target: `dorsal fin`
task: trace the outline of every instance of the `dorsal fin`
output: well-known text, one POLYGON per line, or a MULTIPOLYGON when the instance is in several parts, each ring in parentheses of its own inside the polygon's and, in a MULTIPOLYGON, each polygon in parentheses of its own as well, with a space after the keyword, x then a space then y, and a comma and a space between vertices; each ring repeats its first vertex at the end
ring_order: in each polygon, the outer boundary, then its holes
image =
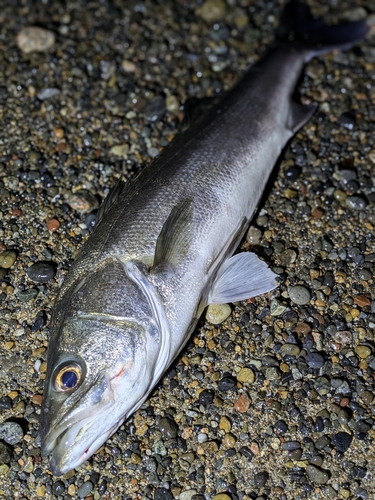
POLYGON ((121 177, 109 192, 107 196, 101 205, 99 209, 97 214, 96 225, 100 224, 99 223, 108 212, 125 188, 127 184, 121 177))

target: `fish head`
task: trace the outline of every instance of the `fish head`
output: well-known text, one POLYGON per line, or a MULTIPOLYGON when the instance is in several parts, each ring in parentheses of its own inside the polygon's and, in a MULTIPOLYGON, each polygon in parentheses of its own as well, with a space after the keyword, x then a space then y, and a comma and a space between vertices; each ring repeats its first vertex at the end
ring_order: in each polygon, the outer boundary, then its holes
MULTIPOLYGON (((90 296, 84 286, 67 304, 63 301, 57 308, 51 326, 52 335, 48 352, 47 369, 42 408, 40 430, 42 454, 49 457, 49 467, 54 475, 61 475, 78 466, 90 457, 144 401, 164 369, 169 355, 163 356, 162 346, 168 344, 164 341, 163 328, 150 304, 153 292, 146 296, 139 283, 129 279, 127 291, 122 290, 126 297, 132 296, 126 305, 131 314, 127 317, 121 316, 103 305, 101 313, 76 308, 85 304, 80 295, 91 297, 89 302, 97 304, 94 293, 105 295, 105 289, 96 286, 95 291, 90 296)), ((148 286, 146 281, 142 278, 144 286, 148 286)))

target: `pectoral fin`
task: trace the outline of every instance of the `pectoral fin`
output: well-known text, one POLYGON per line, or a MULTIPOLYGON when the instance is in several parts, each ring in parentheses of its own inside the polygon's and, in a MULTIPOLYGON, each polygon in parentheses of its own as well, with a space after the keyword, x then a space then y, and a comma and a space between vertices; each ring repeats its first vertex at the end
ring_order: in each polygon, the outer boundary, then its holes
POLYGON ((236 255, 226 260, 219 269, 207 299, 207 304, 220 304, 244 300, 272 290, 277 287, 276 276, 269 268, 266 263, 261 260, 253 253, 244 252, 236 255))
POLYGON ((287 121, 287 128, 294 134, 308 122, 317 109, 318 105, 316 102, 306 105, 305 105, 292 101, 287 121))
POLYGON ((152 269, 152 273, 163 272, 176 269, 181 261, 184 260, 190 246, 193 236, 193 203, 189 198, 181 202, 174 207, 164 224, 156 243, 154 263, 152 269))

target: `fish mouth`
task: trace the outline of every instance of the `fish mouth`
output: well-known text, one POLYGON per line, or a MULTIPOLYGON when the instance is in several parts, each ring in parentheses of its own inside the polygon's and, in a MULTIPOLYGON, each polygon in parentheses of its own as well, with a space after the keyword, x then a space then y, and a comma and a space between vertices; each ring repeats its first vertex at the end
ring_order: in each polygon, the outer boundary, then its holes
POLYGON ((109 377, 104 374, 101 378, 99 390, 94 386, 82 397, 76 403, 66 416, 52 423, 47 433, 42 440, 42 454, 49 458, 49 468, 54 475, 59 476, 80 465, 86 460, 112 435, 121 423, 122 419, 107 427, 109 412, 115 403, 114 396, 109 377), (82 408, 83 400, 87 400, 87 405, 82 408), (92 395, 95 391, 101 395, 98 402, 98 394, 92 395), (96 399, 95 404, 89 404, 92 400, 96 399))

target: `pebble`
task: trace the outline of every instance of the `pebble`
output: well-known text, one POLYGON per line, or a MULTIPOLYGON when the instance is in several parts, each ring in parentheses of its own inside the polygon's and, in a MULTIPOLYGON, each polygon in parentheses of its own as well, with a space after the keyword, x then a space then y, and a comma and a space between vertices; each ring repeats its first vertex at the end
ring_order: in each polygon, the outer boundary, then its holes
POLYGON ((226 5, 224 0, 206 0, 201 7, 196 9, 196 14, 204 19, 207 23, 211 24, 220 20, 223 19, 226 13, 226 5))
POLYGON ((266 471, 262 471, 257 473, 254 475, 254 484, 255 488, 261 488, 265 486, 268 480, 269 476, 267 472, 266 471))
POLYGON ((328 481, 330 477, 328 472, 321 468, 311 464, 306 467, 306 473, 310 480, 315 483, 318 484, 326 484, 328 481))
POLYGON ((224 493, 220 493, 212 497, 212 500, 232 500, 232 497, 224 493))
POLYGON ((214 324, 221 324, 230 316, 232 311, 230 306, 227 304, 212 304, 208 306, 206 313, 206 319, 209 323, 214 324))
POLYGON ((191 490, 186 490, 181 492, 179 496, 179 500, 192 500, 193 496, 197 494, 197 491, 194 489, 189 489, 191 490))
POLYGON ((311 298, 311 294, 309 290, 304 286, 300 285, 296 285, 296 286, 289 287, 288 291, 290 299, 295 303, 299 305, 304 305, 309 303, 311 298))
POLYGON ((155 122, 160 121, 164 114, 166 109, 166 105, 165 98, 159 95, 154 97, 148 101, 145 107, 144 111, 146 119, 150 122, 155 122))
POLYGON ((11 452, 10 448, 4 443, 0 442, 0 464, 5 464, 10 463, 12 455, 11 452))
POLYGON ((46 222, 46 226, 49 231, 54 232, 60 227, 60 222, 56 219, 50 219, 46 222))
POLYGON ((160 421, 158 427, 161 432, 164 436, 165 437, 169 439, 174 439, 177 437, 178 433, 178 427, 175 422, 170 419, 171 418, 164 417, 160 419, 160 421))
POLYGON ((22 441, 24 434, 22 427, 18 423, 9 421, 0 424, 0 439, 6 442, 7 444, 14 445, 22 441))
POLYGON ((169 95, 166 99, 165 103, 166 105, 166 109, 172 114, 178 114, 178 113, 180 109, 180 104, 176 96, 172 95, 169 95))
POLYGON ((359 345, 355 347, 354 351, 361 359, 365 359, 369 357, 370 356, 372 352, 370 348, 371 347, 369 347, 365 345, 359 345))
POLYGON ((41 90, 37 93, 37 96, 39 100, 44 101, 48 99, 50 99, 60 94, 60 90, 57 88, 48 87, 41 90))
POLYGON ((219 424, 219 428, 227 433, 229 433, 231 430, 231 423, 229 419, 225 416, 222 416, 220 419, 219 424))
POLYGON ((349 448, 352 442, 353 438, 353 436, 343 431, 340 431, 332 436, 332 442, 338 451, 342 453, 346 452, 349 448))
POLYGON ((125 143, 126 144, 112 146, 110 149, 110 154, 113 155, 124 158, 127 158, 129 151, 130 148, 129 144, 125 143))
POLYGON ((350 208, 354 210, 364 210, 368 204, 367 200, 363 197, 359 196, 348 196, 345 201, 347 206, 350 208))
POLYGON ((300 348, 296 344, 286 343, 281 346, 281 353, 284 355, 294 356, 298 356, 300 352, 300 348))
POLYGON ((246 383, 253 384, 255 380, 255 375, 254 371, 250 368, 243 367, 240 371, 237 376, 237 380, 241 383, 246 383))
POLYGON ((27 274, 30 279, 38 283, 46 283, 52 280, 56 273, 56 269, 54 264, 50 262, 43 261, 39 261, 31 265, 27 270, 27 274))
POLYGON ((78 488, 77 493, 77 497, 80 498, 84 498, 91 493, 94 487, 93 483, 90 481, 86 481, 78 488))
POLYGON ((18 33, 16 41, 19 48, 24 54, 28 54, 34 52, 44 52, 48 50, 54 46, 55 42, 55 33, 49 30, 40 27, 34 26, 30 26, 24 28, 18 33))
POLYGON ((10 250, 6 250, 0 253, 0 267, 5 268, 3 269, 8 269, 13 266, 17 258, 17 253, 14 251, 10 250))
POLYGON ((306 355, 305 360, 307 364, 310 368, 316 369, 320 369, 324 365, 325 361, 323 356, 318 353, 310 353, 306 355))
POLYGON ((98 199, 89 191, 85 189, 81 189, 74 193, 69 193, 67 196, 67 202, 71 208, 75 210, 80 213, 86 213, 98 208, 99 204, 98 199))
POLYGON ((254 226, 250 226, 246 236, 246 241, 251 245, 259 245, 260 242, 262 237, 262 231, 254 226))
POLYGON ((251 399, 246 393, 242 393, 237 399, 234 403, 234 409, 239 412, 242 413, 246 412, 249 408, 251 404, 251 399))

